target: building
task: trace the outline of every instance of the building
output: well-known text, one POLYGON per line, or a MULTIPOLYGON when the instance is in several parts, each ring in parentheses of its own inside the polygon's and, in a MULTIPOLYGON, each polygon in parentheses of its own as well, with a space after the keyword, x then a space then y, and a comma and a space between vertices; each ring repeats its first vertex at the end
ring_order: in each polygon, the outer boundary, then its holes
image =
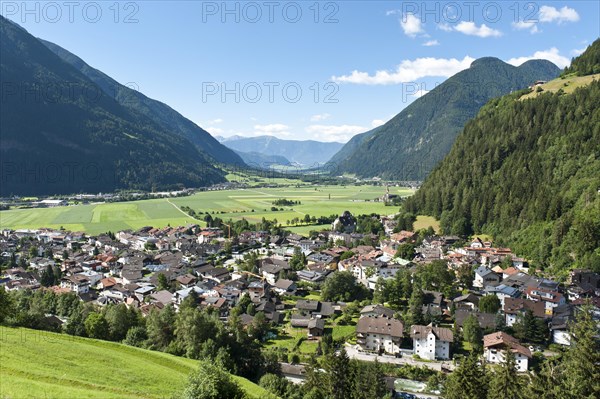
POLYGON ((479 288, 483 288, 489 285, 496 285, 501 281, 501 277, 496 273, 490 269, 485 266, 479 266, 475 271, 475 278, 473 282, 473 286, 479 288))
POLYGON ((529 349, 521 345, 517 339, 503 332, 496 332, 491 334, 485 335, 483 339, 484 343, 484 358, 487 363, 498 364, 505 362, 506 351, 509 350, 513 352, 515 356, 517 371, 524 372, 528 370, 528 361, 532 356, 529 349))
POLYGON ((513 326, 517 321, 520 318, 524 315, 527 310, 531 310, 535 317, 543 319, 546 316, 543 302, 536 302, 528 299, 520 298, 510 298, 506 297, 504 301, 503 311, 505 315, 505 320, 506 326, 513 326))
POLYGON ((452 331, 446 328, 434 327, 430 324, 426 326, 412 325, 410 335, 413 340, 414 353, 423 359, 432 360, 438 359, 441 360, 445 360, 450 359, 450 347, 454 339, 452 331))
POLYGON ((526 291, 527 298, 534 301, 540 301, 544 303, 545 312, 547 316, 552 316, 554 308, 561 305, 565 304, 566 302, 565 298, 560 292, 539 287, 537 288, 530 287, 526 291))
POLYGON ((358 321, 356 329, 357 339, 357 343, 362 350, 381 353, 395 354, 400 352, 400 346, 403 334, 403 325, 401 321, 397 319, 393 319, 383 316, 376 317, 361 317, 358 321))

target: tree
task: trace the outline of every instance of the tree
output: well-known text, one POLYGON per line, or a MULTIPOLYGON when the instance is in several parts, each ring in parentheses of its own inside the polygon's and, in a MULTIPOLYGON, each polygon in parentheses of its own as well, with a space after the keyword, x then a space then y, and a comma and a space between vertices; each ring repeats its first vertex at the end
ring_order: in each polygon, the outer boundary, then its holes
POLYGON ((289 264, 292 270, 297 271, 303 270, 305 266, 306 261, 305 256, 302 252, 300 247, 295 247, 294 250, 293 254, 290 260, 289 264))
POLYGON ((412 260, 414 258, 415 254, 415 247, 413 244, 409 243, 404 243, 397 247, 398 248, 396 252, 395 257, 397 257, 408 260, 412 260))
POLYGON ((261 377, 258 384, 269 392, 280 397, 285 397, 289 385, 288 381, 284 378, 274 374, 268 373, 261 377))
POLYGON ((41 285, 45 287, 49 287, 55 284, 55 280, 54 273, 52 266, 48 264, 45 269, 45 270, 41 272, 40 281, 41 285))
POLYGON ((465 340, 471 344, 473 348, 476 352, 480 352, 482 348, 483 344, 483 334, 477 318, 475 315, 471 314, 464 320, 463 327, 463 336, 465 340))
POLYGON ((351 385, 350 360, 344 348, 342 348, 338 354, 333 353, 327 356, 325 360, 325 368, 327 372, 327 383, 326 388, 328 393, 326 397, 333 399, 345 399, 351 397, 351 385))
POLYGON ((420 282, 421 288, 425 290, 433 290, 443 292, 448 296, 451 296, 454 280, 455 282, 455 274, 449 269, 446 261, 442 260, 436 260, 421 267, 420 267, 416 275, 417 278, 420 282))
POLYGON ((478 355, 472 354, 462 360, 458 368, 448 376, 447 381, 444 387, 444 392, 443 397, 446 399, 479 399, 486 398, 488 389, 488 382, 485 368, 480 361, 478 355))
POLYGON ((106 340, 110 337, 109 327, 107 322, 104 316, 100 313, 92 312, 87 317, 84 323, 86 334, 91 338, 106 340))
POLYGON ((347 271, 343 271, 339 272, 336 272, 324 281, 321 294, 325 301, 347 301, 360 300, 366 297, 371 293, 363 286, 357 283, 355 278, 351 272, 347 271))
POLYGON ((523 316, 519 318, 517 322, 513 326, 515 332, 515 336, 520 339, 528 342, 537 343, 542 343, 546 341, 548 333, 548 327, 544 321, 544 320, 536 318, 531 310, 527 309, 523 316))
POLYGON ((352 391, 352 398, 357 399, 362 399, 381 398, 385 397, 387 391, 384 374, 380 363, 377 360, 374 362, 361 363, 356 361, 351 361, 351 365, 353 370, 353 374, 352 378, 353 384, 352 391))
POLYGON ((245 395, 243 391, 239 386, 225 370, 209 361, 200 361, 198 370, 190 375, 187 386, 180 397, 182 399, 242 399, 245 395))
POLYGON ((505 353, 505 360, 495 371, 492 375, 489 385, 489 389, 487 399, 523 399, 523 385, 517 374, 515 356, 513 352, 508 349, 505 353))
POLYGON ((500 310, 501 306, 500 299, 496 295, 490 294, 491 295, 486 295, 480 298, 478 306, 480 311, 486 313, 496 313, 500 310))
POLYGON ((110 305, 106 308, 105 317, 109 327, 110 339, 114 341, 121 341, 125 338, 129 329, 136 324, 137 321, 134 313, 130 313, 125 304, 119 304, 117 305, 110 305))
POLYGON ((170 304, 161 310, 152 309, 146 320, 148 340, 151 349, 165 350, 174 339, 174 334, 176 314, 174 309, 170 304))
POLYGON ((168 279, 164 273, 158 273, 157 278, 157 289, 160 290, 167 290, 170 288, 169 285, 168 279))
POLYGON ((4 286, 0 286, 0 324, 7 318, 13 314, 14 309, 14 305, 13 301, 8 292, 6 292, 4 286))
POLYGON ((579 310, 575 323, 570 326, 571 343, 564 359, 561 369, 562 374, 561 389, 564 396, 575 399, 581 399, 596 398, 600 397, 600 342, 597 337, 598 332, 596 322, 593 318, 593 307, 586 305, 579 310))
POLYGON ((423 323, 423 294, 422 290, 416 287, 413 291, 411 296, 409 300, 406 321, 406 325, 418 325, 423 323))
POLYGON ((134 326, 128 330, 125 339, 123 343, 128 345, 138 347, 142 347, 147 338, 147 333, 145 327, 141 326, 134 326))

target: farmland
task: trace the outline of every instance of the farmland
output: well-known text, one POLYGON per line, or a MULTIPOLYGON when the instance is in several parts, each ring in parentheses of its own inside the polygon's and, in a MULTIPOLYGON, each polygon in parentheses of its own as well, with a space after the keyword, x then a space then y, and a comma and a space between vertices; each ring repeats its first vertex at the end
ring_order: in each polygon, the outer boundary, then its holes
MULTIPOLYGON (((251 222, 258 222, 263 218, 272 220, 276 219, 283 225, 290 225, 293 218, 302 218, 307 214, 317 217, 340 213, 347 209, 356 214, 374 213, 383 214, 391 214, 397 211, 397 207, 387 207, 381 202, 373 202, 375 198, 380 197, 386 192, 383 186, 323 186, 307 185, 275 188, 257 188, 200 192, 190 196, 167 199, 154 199, 129 202, 92 204, 42 209, 14 209, 0 212, 0 228, 22 229, 27 228, 33 229, 42 227, 59 228, 75 231, 84 231, 91 234, 128 229, 137 229, 144 226, 162 227, 168 225, 175 226, 198 222, 181 210, 182 206, 189 207, 197 212, 216 214, 223 220, 244 218, 251 222), (281 207, 285 210, 271 211, 273 201, 280 198, 301 201, 300 205, 281 207)), ((411 195, 413 191, 407 188, 392 187, 389 192, 406 196, 411 195)), ((299 226, 290 228, 302 234, 319 226, 299 226)))
MULTIPOLYGON (((157 352, 140 349, 120 344, 22 328, 12 328, 0 327, 0 398, 97 398, 101 399, 118 398, 165 398, 172 397, 184 388, 188 376, 197 366, 197 361, 157 352)), ((265 397, 266 392, 258 386, 243 378, 234 377, 251 398, 265 397)))

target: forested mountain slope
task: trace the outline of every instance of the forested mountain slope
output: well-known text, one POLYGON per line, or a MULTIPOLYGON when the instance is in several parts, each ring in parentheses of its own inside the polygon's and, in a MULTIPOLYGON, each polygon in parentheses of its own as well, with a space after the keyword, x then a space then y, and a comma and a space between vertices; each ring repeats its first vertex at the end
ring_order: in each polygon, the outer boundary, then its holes
MULTIPOLYGON (((493 235, 497 242, 510 245, 516 253, 522 253, 541 267, 552 267, 557 271, 564 271, 573 267, 600 268, 600 81, 596 78, 589 85, 578 88, 571 94, 558 93, 545 93, 533 99, 520 100, 522 93, 515 93, 490 101, 460 134, 447 157, 437 166, 414 196, 408 199, 406 206, 407 211, 429 214, 440 218, 444 233, 465 234, 485 232, 493 235)), ((581 57, 591 56, 585 53, 581 57)))

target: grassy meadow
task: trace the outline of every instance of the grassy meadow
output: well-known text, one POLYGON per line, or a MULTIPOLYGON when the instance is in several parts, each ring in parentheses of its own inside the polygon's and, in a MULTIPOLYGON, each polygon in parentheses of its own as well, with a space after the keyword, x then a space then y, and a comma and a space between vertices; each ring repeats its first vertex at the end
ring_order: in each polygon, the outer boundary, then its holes
MULTIPOLYGON (((47 398, 82 398, 114 399, 137 398, 170 398, 183 390, 189 374, 196 369, 197 362, 193 360, 136 348, 121 344, 21 328, 0 327, 0 399, 47 398)), ((261 398, 266 396, 266 391, 250 381, 236 376, 234 377, 251 398, 261 398)))
MULTIPOLYGON (((206 212, 213 213, 224 220, 245 218, 251 222, 260 221, 263 217, 271 220, 276 219, 283 225, 295 218, 303 218, 306 213, 316 217, 339 214, 345 210, 358 214, 370 213, 389 214, 397 212, 398 207, 387 207, 381 202, 374 202, 374 198, 381 197, 385 192, 385 186, 319 186, 307 185, 275 188, 256 188, 200 192, 191 196, 167 199, 156 199, 116 203, 104 203, 41 209, 13 209, 0 212, 0 228, 20 229, 25 228, 33 229, 42 227, 57 228, 63 227, 72 231, 84 231, 91 234, 128 229, 137 229, 144 226, 162 227, 168 225, 175 226, 199 222, 182 212, 180 207, 187 206, 198 212, 206 212), (285 207, 283 211, 271 211, 272 202, 279 198, 300 201, 301 205, 285 207)), ((391 187, 390 192, 406 196, 411 195, 413 190, 406 188, 391 187)), ((290 228, 302 234, 320 228, 318 226, 299 226, 290 228)))
POLYGON ((600 79, 600 74, 595 74, 593 75, 581 76, 569 75, 562 78, 558 78, 541 85, 542 91, 538 92, 536 88, 532 92, 520 97, 520 100, 534 98, 546 92, 554 93, 561 89, 563 90, 565 94, 571 94, 576 88, 588 85, 594 80, 600 79))

